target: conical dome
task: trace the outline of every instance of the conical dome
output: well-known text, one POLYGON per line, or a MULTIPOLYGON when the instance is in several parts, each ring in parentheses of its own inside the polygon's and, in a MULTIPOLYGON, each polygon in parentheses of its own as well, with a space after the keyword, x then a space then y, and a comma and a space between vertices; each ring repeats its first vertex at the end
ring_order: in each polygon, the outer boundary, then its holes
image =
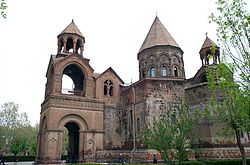
POLYGON ((59 36, 63 34, 76 34, 82 37, 85 37, 83 35, 75 24, 73 18, 72 21, 58 36, 59 36))
POLYGON ((176 47, 180 48, 179 47, 179 46, 167 30, 163 25, 157 16, 156 17, 142 45, 139 51, 139 53, 145 49, 156 46, 163 45, 168 45, 176 47))

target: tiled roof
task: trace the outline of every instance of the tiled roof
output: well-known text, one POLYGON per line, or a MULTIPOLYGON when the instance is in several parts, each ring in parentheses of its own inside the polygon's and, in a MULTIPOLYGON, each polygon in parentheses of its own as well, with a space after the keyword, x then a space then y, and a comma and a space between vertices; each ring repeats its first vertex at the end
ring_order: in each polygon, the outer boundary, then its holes
POLYGON ((70 34, 76 34, 82 37, 85 37, 83 35, 75 24, 72 18, 72 21, 59 35, 67 33, 70 34))
POLYGON ((218 47, 211 39, 206 36, 206 38, 201 48, 201 50, 205 48, 208 48, 212 46, 212 45, 216 45, 214 46, 218 47))
POLYGON ((139 52, 143 51, 143 50, 154 46, 163 45, 168 45, 176 47, 180 48, 179 47, 179 46, 167 30, 163 25, 157 16, 156 17, 142 45, 139 51, 139 52))

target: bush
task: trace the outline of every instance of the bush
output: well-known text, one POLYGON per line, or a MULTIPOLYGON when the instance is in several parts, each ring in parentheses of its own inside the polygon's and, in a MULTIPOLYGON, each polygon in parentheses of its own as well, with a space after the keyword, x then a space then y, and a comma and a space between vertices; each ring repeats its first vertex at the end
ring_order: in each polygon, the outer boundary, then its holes
MULTIPOLYGON (((242 165, 241 159, 237 160, 213 160, 201 161, 208 165, 242 165)), ((250 160, 247 160, 247 165, 250 165, 250 160)))
POLYGON ((203 162, 199 161, 185 161, 187 162, 183 162, 182 165, 207 165, 203 162))
POLYGON ((62 155, 61 158, 61 160, 65 160, 69 157, 66 155, 62 155))
MULTIPOLYGON (((16 156, 16 158, 18 162, 27 161, 34 161, 35 160, 35 156, 16 156)), ((5 156, 5 161, 8 162, 15 162, 15 156, 5 156)))

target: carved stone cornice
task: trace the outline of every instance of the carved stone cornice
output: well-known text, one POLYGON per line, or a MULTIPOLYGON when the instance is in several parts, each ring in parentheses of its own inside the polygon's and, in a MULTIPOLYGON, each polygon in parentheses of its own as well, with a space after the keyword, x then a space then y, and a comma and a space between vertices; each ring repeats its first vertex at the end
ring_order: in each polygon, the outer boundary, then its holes
POLYGON ((65 108, 81 110, 101 111, 103 111, 104 107, 104 105, 102 101, 95 99, 88 98, 82 97, 65 95, 61 94, 62 95, 53 95, 49 96, 49 98, 43 102, 42 107, 42 111, 46 110, 48 107, 65 108))

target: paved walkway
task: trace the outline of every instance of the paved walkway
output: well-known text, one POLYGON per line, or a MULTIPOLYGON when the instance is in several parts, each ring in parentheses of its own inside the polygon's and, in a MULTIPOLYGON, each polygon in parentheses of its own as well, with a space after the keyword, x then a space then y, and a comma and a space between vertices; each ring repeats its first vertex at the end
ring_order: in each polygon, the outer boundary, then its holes
POLYGON ((30 162, 15 162, 17 163, 11 162, 5 162, 6 165, 31 165, 35 162, 31 161, 28 161, 30 162))

